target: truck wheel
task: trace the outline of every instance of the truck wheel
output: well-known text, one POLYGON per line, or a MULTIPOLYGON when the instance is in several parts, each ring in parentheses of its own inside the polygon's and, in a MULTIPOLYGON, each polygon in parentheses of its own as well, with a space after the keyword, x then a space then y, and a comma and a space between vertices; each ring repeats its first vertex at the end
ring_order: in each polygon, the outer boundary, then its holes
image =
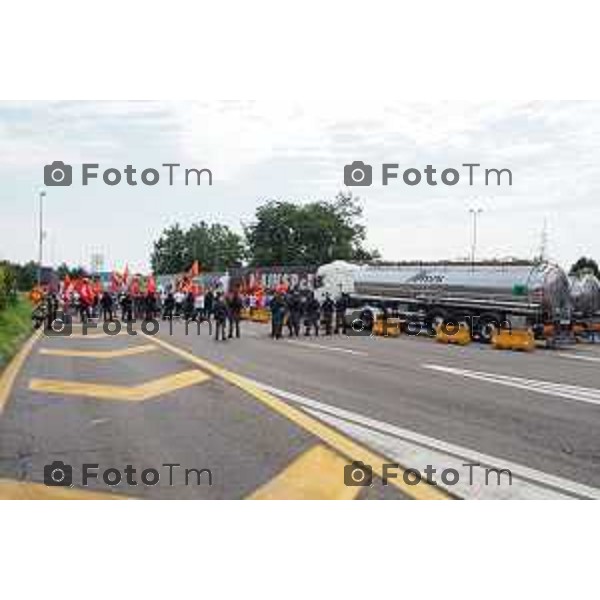
POLYGON ((364 324, 364 328, 367 329, 372 329, 374 324, 375 319, 373 314, 371 310, 366 309, 362 311, 361 310, 360 318, 364 324))
POLYGON ((500 318, 496 315, 483 315, 480 319, 478 328, 479 340, 484 343, 491 343, 492 338, 494 331, 500 327, 500 318))
POLYGON ((430 335, 435 335, 437 327, 445 322, 448 318, 448 313, 442 309, 434 309, 428 313, 426 319, 425 324, 427 328, 430 335))

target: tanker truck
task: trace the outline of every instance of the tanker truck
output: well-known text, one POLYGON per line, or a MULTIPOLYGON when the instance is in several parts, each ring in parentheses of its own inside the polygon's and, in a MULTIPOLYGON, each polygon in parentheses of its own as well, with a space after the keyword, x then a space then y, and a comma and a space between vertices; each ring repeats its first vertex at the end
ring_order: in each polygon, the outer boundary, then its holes
POLYGON ((591 330, 600 329, 600 282, 596 276, 592 273, 586 273, 580 276, 570 276, 570 291, 573 310, 573 320, 580 326, 587 330, 591 330))
POLYGON ((549 346, 572 343, 573 339, 571 328, 572 312, 569 279, 561 267, 548 263, 415 263, 390 266, 378 265, 356 265, 339 260, 318 268, 316 295, 320 301, 328 294, 335 299, 344 294, 347 298, 349 318, 356 318, 357 313, 367 328, 378 314, 397 316, 406 323, 420 322, 430 330, 441 322, 467 322, 474 338, 489 343, 495 327, 519 325, 532 328, 537 338, 546 340, 549 346))

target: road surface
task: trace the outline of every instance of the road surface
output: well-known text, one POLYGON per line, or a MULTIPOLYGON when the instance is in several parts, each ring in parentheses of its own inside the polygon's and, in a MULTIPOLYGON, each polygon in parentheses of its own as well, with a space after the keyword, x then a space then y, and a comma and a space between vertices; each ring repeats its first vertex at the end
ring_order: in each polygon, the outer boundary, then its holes
POLYGON ((49 337, 38 332, 0 379, 0 498, 205 498, 209 499, 296 498, 377 499, 600 498, 600 345, 581 345, 565 351, 538 350, 528 354, 500 351, 476 343, 465 347, 442 345, 428 338, 404 336, 394 339, 337 336, 271 340, 268 325, 243 322, 241 338, 218 343, 211 338, 206 325, 186 327, 181 322, 163 323, 157 335, 145 335, 136 323, 136 335, 109 336, 98 330, 84 334, 76 323, 71 336, 49 337), (66 483, 71 486, 44 485, 49 473, 66 483))

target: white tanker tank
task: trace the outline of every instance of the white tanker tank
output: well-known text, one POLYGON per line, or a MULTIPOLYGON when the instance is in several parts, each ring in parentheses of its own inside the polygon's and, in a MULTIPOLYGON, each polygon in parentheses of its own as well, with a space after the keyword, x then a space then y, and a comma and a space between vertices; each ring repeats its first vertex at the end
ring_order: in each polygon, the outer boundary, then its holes
POLYGON ((348 293, 355 307, 360 303, 392 306, 398 305, 400 312, 422 311, 430 315, 436 311, 441 315, 472 316, 493 315, 503 320, 518 315, 525 317, 531 325, 549 322, 571 322, 571 301, 569 280, 565 272, 558 266, 550 263, 524 264, 501 263, 475 264, 466 263, 428 264, 411 264, 390 266, 374 265, 359 266, 337 261, 321 268, 316 272, 321 286, 318 291, 321 298, 327 292, 333 297, 339 296, 342 291, 348 293))
POLYGON ((574 313, 579 317, 588 318, 600 313, 600 282, 597 277, 591 273, 586 273, 579 277, 572 276, 570 279, 571 286, 570 290, 574 313))

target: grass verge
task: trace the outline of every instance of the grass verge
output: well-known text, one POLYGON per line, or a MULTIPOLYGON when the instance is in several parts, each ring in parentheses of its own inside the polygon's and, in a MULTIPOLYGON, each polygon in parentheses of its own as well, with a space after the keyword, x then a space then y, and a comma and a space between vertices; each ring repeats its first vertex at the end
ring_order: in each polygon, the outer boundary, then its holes
POLYGON ((9 360, 18 350, 21 345, 29 336, 32 332, 31 316, 32 306, 29 301, 19 296, 16 301, 8 305, 4 310, 0 311, 0 370, 2 370, 9 360))

